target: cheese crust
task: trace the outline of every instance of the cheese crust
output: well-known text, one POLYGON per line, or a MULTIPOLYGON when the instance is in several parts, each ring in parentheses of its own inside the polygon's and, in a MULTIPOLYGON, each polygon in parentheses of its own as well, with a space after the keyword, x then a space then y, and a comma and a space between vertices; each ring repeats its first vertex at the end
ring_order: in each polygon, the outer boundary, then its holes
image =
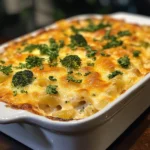
POLYGON ((150 26, 143 26, 128 23, 123 20, 117 20, 105 15, 104 17, 100 19, 91 17, 91 18, 83 20, 74 20, 72 21, 62 20, 56 23, 56 28, 45 30, 43 30, 35 36, 30 36, 22 38, 20 42, 11 42, 8 46, 4 48, 4 52, 0 54, 0 67, 12 65, 10 73, 7 74, 3 69, 0 69, 0 101, 7 103, 9 107, 24 109, 43 116, 53 119, 69 120, 85 118, 103 109, 106 105, 110 103, 135 84, 150 72, 150 26), (25 70, 32 71, 34 78, 32 83, 21 87, 15 86, 12 81, 15 74, 20 71, 24 71, 25 70), (50 58, 52 54, 44 54, 36 47, 31 50, 27 48, 31 45, 40 45, 44 44, 50 47, 52 43, 49 42, 49 39, 54 39, 57 45, 55 48, 59 49, 57 58, 55 58, 54 63, 50 58), (65 57, 71 55, 80 57, 81 63, 77 68, 70 68, 63 65, 62 61, 65 57), (20 63, 27 64, 27 57, 34 56, 42 58, 42 64, 30 67, 24 66, 20 67, 20 63), (79 35, 83 37, 86 42, 82 43, 73 43, 70 38, 75 35, 79 35), (48 91, 48 86, 55 87, 55 92, 48 91), (63 41, 63 45, 58 48, 57 46, 61 43, 60 41, 63 41))

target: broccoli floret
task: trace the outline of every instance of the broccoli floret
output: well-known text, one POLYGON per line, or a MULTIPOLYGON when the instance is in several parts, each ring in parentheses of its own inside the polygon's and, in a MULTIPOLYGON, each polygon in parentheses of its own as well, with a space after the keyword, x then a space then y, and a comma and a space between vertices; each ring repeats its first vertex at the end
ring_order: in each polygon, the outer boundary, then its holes
POLYGON ((76 83, 81 83, 83 81, 80 79, 75 79, 73 76, 69 75, 68 74, 67 79, 69 83, 70 81, 76 83))
POLYGON ((4 66, 0 65, 0 71, 7 75, 8 75, 13 72, 12 69, 12 65, 4 66))
POLYGON ((119 65, 123 68, 128 68, 130 64, 130 60, 128 56, 125 56, 118 59, 118 61, 119 65))
POLYGON ((34 44, 29 44, 31 45, 27 45, 24 49, 23 52, 30 51, 28 52, 32 52, 34 49, 38 48, 38 45, 34 44))
POLYGON ((23 70, 25 71, 20 71, 15 74, 12 79, 12 82, 13 86, 18 87, 23 87, 31 83, 32 83, 33 79, 33 73, 29 70, 23 70))
POLYGON ((57 87, 59 86, 55 85, 48 85, 46 88, 46 93, 49 94, 58 94, 57 87))
POLYGON ((49 80, 53 81, 57 81, 57 79, 53 76, 49 76, 49 80))
POLYGON ((136 50, 134 51, 133 52, 133 56, 135 57, 139 57, 139 56, 141 52, 142 51, 136 50))
POLYGON ((61 60, 62 65, 68 68, 69 69, 78 69, 79 68, 81 64, 81 60, 80 57, 79 57, 76 55, 68 55, 70 56, 66 56, 63 60, 61 60))
POLYGON ((127 36, 131 36, 132 35, 130 31, 128 30, 124 30, 126 31, 119 31, 118 34, 119 37, 127 36))
POLYGON ((43 65, 44 58, 42 58, 35 56, 28 56, 26 59, 26 67, 30 69, 31 68, 35 67, 39 67, 43 65))
POLYGON ((113 40, 107 43, 105 43, 107 44, 103 46, 103 50, 104 49, 114 48, 122 45, 123 43, 123 41, 119 40, 117 40, 113 39, 113 40))
POLYGON ((71 38, 71 44, 69 46, 73 49, 75 49, 77 47, 83 47, 87 46, 87 42, 85 38, 80 34, 77 34, 73 35, 69 38, 71 38))
POLYGON ((123 73, 121 71, 117 70, 113 71, 112 73, 108 75, 108 78, 111 79, 117 76, 118 75, 122 75, 123 73))
POLYGON ((94 32, 101 29, 112 26, 110 24, 101 22, 98 24, 97 25, 95 24, 90 20, 88 20, 89 22, 88 26, 81 28, 79 28, 79 29, 73 26, 71 26, 72 31, 76 33, 81 32, 79 31, 84 32, 94 32))

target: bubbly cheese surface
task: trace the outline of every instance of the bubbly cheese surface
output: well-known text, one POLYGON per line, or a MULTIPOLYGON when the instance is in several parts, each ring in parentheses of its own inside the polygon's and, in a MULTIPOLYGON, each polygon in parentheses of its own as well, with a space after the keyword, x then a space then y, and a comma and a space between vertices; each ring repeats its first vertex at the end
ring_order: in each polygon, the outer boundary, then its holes
POLYGON ((81 119, 89 116, 103 109, 106 105, 110 103, 150 72, 150 26, 140 26, 136 24, 131 24, 121 20, 116 20, 107 16, 106 16, 101 19, 93 18, 82 20, 74 20, 72 21, 62 20, 56 23, 57 27, 55 28, 42 31, 37 35, 24 38, 19 42, 13 42, 8 45, 0 55, 0 101, 6 102, 11 107, 28 110, 43 116, 54 119, 70 120, 75 119, 81 119), (18 85, 20 78, 14 82, 13 79, 17 73, 23 71, 29 71, 33 73, 32 81, 25 85, 18 85), (76 61, 72 60, 68 62, 64 61, 67 56, 73 56, 80 59, 76 61), (35 56, 38 60, 34 60, 28 61, 30 58, 35 56), (65 66, 64 63, 68 63, 65 66))

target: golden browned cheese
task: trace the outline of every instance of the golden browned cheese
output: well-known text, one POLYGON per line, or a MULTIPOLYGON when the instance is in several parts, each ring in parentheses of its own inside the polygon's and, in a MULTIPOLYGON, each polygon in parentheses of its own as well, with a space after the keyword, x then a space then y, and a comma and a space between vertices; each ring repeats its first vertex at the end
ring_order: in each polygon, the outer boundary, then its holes
POLYGON ((150 72, 150 27, 146 26, 140 26, 136 24, 129 24, 122 20, 116 20, 107 16, 106 16, 101 19, 95 18, 91 18, 83 20, 74 20, 72 21, 62 20, 56 23, 56 28, 45 30, 34 36, 28 36, 27 38, 23 38, 20 42, 12 42, 5 48, 3 53, 0 54, 0 61, 5 63, 0 64, 2 66, 12 65, 12 71, 8 76, 0 69, 0 100, 7 103, 11 107, 22 109, 25 109, 46 117, 65 120, 76 119, 82 119, 102 110, 108 103, 110 103, 136 83, 148 73, 150 72), (30 44, 45 44, 50 46, 49 39, 51 38, 55 39, 57 44, 60 40, 64 40, 64 46, 60 48, 56 62, 57 62, 57 66, 51 66, 48 55, 41 54, 39 50, 35 48, 32 52, 22 50, 30 44), (16 72, 22 71, 24 70, 28 70, 32 71, 35 78, 31 83, 23 87, 15 87, 12 83, 12 79, 16 72), (67 81, 68 73, 68 68, 62 65, 61 60, 70 55, 77 55, 81 60, 81 64, 78 69, 73 69, 73 74, 68 74, 81 82, 67 81), (71 42, 71 35, 79 34, 83 36, 91 50, 96 52, 92 56, 88 56, 88 51, 85 46, 78 46, 74 49, 70 46, 71 42), (29 56, 37 56, 44 59, 43 64, 43 69, 38 66, 30 68, 16 68, 21 63, 26 63, 26 58, 29 56), (57 93, 47 93, 46 88, 50 85, 57 85, 57 93), (52 76, 58 80, 54 81, 49 80, 49 76, 52 76), (88 28, 97 28, 91 31, 85 29, 88 28), (75 26, 76 32, 71 28, 75 26), (99 24, 103 24, 101 28, 99 24), (27 92, 21 92, 21 90, 25 91, 27 92))

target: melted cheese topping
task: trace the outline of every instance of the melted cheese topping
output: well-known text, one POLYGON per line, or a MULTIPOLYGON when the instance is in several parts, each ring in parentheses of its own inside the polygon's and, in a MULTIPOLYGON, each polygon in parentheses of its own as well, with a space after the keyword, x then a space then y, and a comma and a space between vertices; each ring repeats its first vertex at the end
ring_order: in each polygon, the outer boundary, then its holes
POLYGON ((44 31, 35 36, 30 36, 27 38, 23 38, 21 42, 10 43, 8 47, 5 48, 4 53, 0 54, 0 60, 5 61, 5 64, 0 64, 5 66, 12 65, 13 72, 7 75, 0 71, 0 100, 6 102, 9 106, 13 106, 35 112, 46 117, 60 118, 65 120, 72 119, 81 119, 89 116, 101 110, 109 103, 110 103, 136 83, 148 73, 150 72, 150 27, 146 26, 141 26, 134 24, 129 24, 122 20, 116 20, 106 16, 102 19, 90 18, 94 25, 98 25, 100 21, 106 24, 110 24, 110 26, 100 28, 92 32, 84 31, 79 31, 79 34, 83 36, 92 50, 96 50, 95 59, 88 57, 85 47, 79 46, 78 45, 74 51, 68 46, 71 42, 70 36, 75 34, 71 28, 73 26, 78 29, 84 28, 88 26, 89 20, 75 20, 70 22, 66 20, 59 21, 56 28, 44 31), (14 87, 12 84, 12 78, 17 71, 27 70, 26 68, 21 69, 15 68, 21 63, 25 63, 26 58, 30 55, 37 56, 44 59, 43 64, 43 70, 39 67, 34 67, 28 70, 31 70, 36 78, 32 83, 22 88, 28 93, 21 93, 19 88, 14 87), (49 56, 40 54, 39 50, 35 49, 31 52, 27 51, 23 52, 24 48, 28 45, 33 44, 45 44, 49 45, 49 39, 51 38, 55 39, 57 43, 60 39, 64 41, 65 46, 59 49, 59 55, 57 59, 58 66, 49 66, 50 62, 48 60, 49 56), (68 74, 68 69, 63 66, 60 60, 61 60, 68 55, 78 55, 81 60, 81 66, 77 69, 73 71, 72 75, 77 79, 82 80, 82 83, 68 82, 67 78, 68 74), (116 46, 112 46, 108 48, 103 47, 114 40, 106 38, 109 30, 109 36, 113 36, 117 37, 117 41, 122 41, 122 44, 116 46), (130 62, 129 66, 125 68, 118 63, 118 59, 122 57, 127 56, 130 62), (57 85, 58 94, 47 94, 45 88, 50 85, 57 85), (119 31, 128 31, 130 34, 119 36, 119 31), (49 76, 54 76, 58 81, 53 81, 49 80, 49 76), (116 70, 122 73, 113 76, 112 73, 116 71, 116 70), (135 57, 134 52, 134 51, 140 51, 139 55, 135 57), (14 96, 14 91, 18 93, 14 96))

